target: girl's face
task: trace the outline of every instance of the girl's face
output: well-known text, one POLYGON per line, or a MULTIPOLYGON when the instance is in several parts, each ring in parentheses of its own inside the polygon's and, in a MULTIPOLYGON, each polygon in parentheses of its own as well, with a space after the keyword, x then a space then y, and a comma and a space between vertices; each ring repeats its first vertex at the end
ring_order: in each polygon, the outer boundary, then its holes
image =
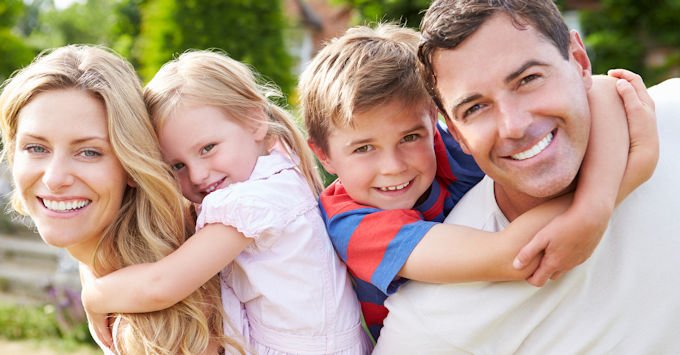
POLYGON ((13 171, 14 182, 26 211, 35 223, 42 238, 50 245, 66 248, 75 258, 87 263, 104 231, 112 223, 120 208, 128 180, 127 175, 113 151, 108 136, 106 111, 103 103, 88 93, 77 89, 61 89, 43 92, 37 95, 19 112, 13 171))
POLYGON ((233 183, 245 181, 250 177, 259 156, 268 154, 265 139, 267 128, 264 124, 254 127, 247 127, 238 123, 217 107, 205 105, 180 104, 171 116, 167 118, 159 132, 159 138, 164 158, 171 166, 179 182, 184 196, 194 203, 200 203, 206 195, 216 190, 224 188, 233 183))

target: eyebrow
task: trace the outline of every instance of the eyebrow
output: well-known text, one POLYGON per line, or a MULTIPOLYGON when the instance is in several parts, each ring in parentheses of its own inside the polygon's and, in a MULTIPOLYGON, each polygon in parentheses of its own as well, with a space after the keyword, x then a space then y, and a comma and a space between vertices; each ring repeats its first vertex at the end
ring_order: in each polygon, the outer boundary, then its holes
MULTIPOLYGON (((81 144, 89 141, 98 140, 106 142, 109 142, 108 138, 99 136, 88 136, 90 137, 85 137, 77 139, 72 142, 72 144, 81 144)), ((43 141, 47 141, 49 140, 44 137, 39 135, 27 133, 24 136, 30 139, 38 140, 43 141)))
MULTIPOLYGON (((534 66, 548 66, 547 63, 536 60, 529 60, 504 78, 504 83, 508 84, 519 77, 520 75, 528 69, 534 66)), ((475 93, 470 95, 459 100, 453 104, 451 108, 451 112, 454 113, 454 119, 455 117, 455 112, 462 106, 468 103, 476 100, 482 97, 482 95, 478 93, 475 93)))
MULTIPOLYGON (((371 138, 363 138, 365 139, 360 139, 351 141, 345 146, 349 147, 366 144, 369 143, 375 139, 371 138)), ((403 135, 407 133, 412 132, 423 129, 426 129, 424 125, 420 123, 419 123, 409 128, 401 131, 399 135, 403 135)))

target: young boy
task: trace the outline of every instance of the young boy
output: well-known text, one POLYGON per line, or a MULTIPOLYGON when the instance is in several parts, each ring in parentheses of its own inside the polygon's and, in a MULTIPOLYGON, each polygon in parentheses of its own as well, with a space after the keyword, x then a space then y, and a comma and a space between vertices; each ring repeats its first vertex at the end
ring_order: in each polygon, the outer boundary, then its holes
MULTIPOLYGON (((334 246, 352 274, 365 320, 374 338, 378 337, 387 310, 383 305, 385 299, 409 279, 438 283, 488 280, 519 280, 529 278, 539 264, 541 258, 535 258, 526 268, 512 268, 512 261, 522 246, 553 217, 566 209, 570 202, 569 198, 537 208, 519 218, 505 231, 494 234, 441 223, 461 196, 484 176, 470 156, 465 155, 446 128, 437 123, 437 112, 416 70, 416 50, 419 37, 415 31, 392 25, 381 25, 374 29, 358 26, 327 45, 314 59, 301 78, 299 87, 302 109, 310 146, 326 170, 339 176, 320 196, 321 210, 334 246)), ((605 122, 618 151, 594 156, 590 161, 598 161, 598 190, 583 188, 591 200, 608 201, 590 209, 574 202, 572 216, 579 216, 578 225, 571 219, 572 228, 562 231, 561 241, 570 253, 585 256, 581 259, 564 261, 560 270, 565 271, 586 259, 595 247, 610 215, 627 161, 627 136, 623 109, 617 95, 611 94, 600 106, 616 112, 605 122)), ((519 160, 541 145, 516 154, 519 160)))

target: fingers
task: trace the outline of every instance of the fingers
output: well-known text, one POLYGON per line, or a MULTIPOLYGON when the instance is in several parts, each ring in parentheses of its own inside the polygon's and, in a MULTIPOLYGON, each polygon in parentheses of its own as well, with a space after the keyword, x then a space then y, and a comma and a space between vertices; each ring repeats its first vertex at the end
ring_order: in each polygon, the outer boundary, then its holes
POLYGON ((93 316, 90 320, 92 327, 93 327, 97 337, 101 343, 109 348, 113 348, 113 342, 110 328, 109 327, 109 320, 107 316, 98 316, 93 316))
POLYGON ((527 265, 535 258, 539 256, 546 248, 548 243, 544 238, 539 238, 535 237, 521 249, 513 261, 513 267, 516 269, 523 269, 527 265))
POLYGON ((563 274, 563 272, 562 271, 558 271, 552 275, 550 279, 554 281, 558 280, 563 274))
POLYGON ((639 111, 644 109, 643 104, 639 95, 633 86, 629 82, 624 79, 619 79, 616 83, 617 90, 623 101, 625 109, 629 116, 638 112, 639 111))
POLYGON ((622 69, 613 69, 608 71, 608 75, 617 78, 622 79, 630 83, 641 100, 646 104, 653 108, 654 106, 654 102, 647 90, 643 80, 641 76, 635 73, 628 70, 622 69))
POLYGON ((539 267, 527 280, 527 282, 534 286, 538 287, 542 287, 549 280, 553 274, 557 272, 556 268, 550 265, 550 263, 546 262, 546 259, 544 258, 539 267))

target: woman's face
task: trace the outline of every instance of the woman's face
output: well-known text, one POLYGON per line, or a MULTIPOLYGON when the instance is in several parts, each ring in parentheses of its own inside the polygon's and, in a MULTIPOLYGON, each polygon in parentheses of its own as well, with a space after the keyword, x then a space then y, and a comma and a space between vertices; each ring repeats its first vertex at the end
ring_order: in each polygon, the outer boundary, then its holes
POLYGON ((128 180, 127 175, 113 151, 108 137, 106 111, 102 102, 86 92, 78 89, 61 89, 43 92, 37 95, 19 112, 13 171, 14 182, 26 211, 35 223, 42 238, 48 244, 66 249, 81 262, 88 262, 104 230, 112 223, 120 208, 128 180))

